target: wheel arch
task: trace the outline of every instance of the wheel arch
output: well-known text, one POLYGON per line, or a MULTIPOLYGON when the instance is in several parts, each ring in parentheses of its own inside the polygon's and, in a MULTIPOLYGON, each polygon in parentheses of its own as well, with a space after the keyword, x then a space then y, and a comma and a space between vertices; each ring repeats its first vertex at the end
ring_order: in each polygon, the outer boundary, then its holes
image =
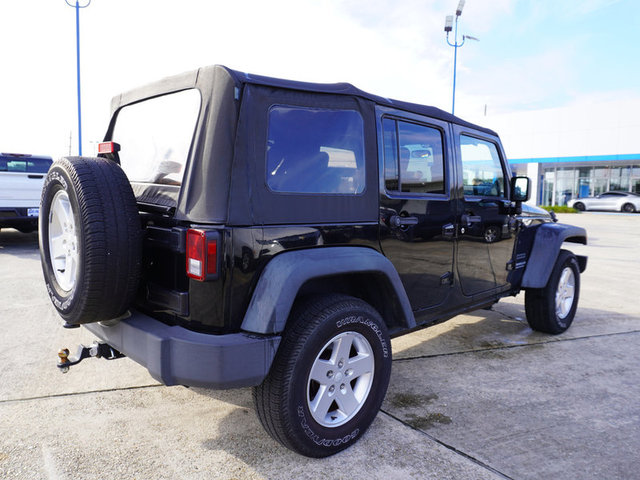
POLYGON ((408 298, 397 272, 390 261, 382 254, 373 249, 364 247, 325 247, 280 253, 267 264, 258 281, 242 323, 241 330, 262 334, 275 334, 283 332, 291 310, 296 301, 308 295, 328 293, 342 293, 364 300, 379 312, 390 330, 397 328, 415 328, 415 321, 408 298))
MULTIPOLYGON (((542 288, 546 285, 562 246, 564 242, 576 243, 586 245, 587 243, 587 234, 584 228, 575 226, 555 223, 546 223, 539 226, 536 231, 532 247, 521 283, 521 288, 542 288)), ((587 257, 583 256, 576 256, 581 273, 586 269, 587 257)))

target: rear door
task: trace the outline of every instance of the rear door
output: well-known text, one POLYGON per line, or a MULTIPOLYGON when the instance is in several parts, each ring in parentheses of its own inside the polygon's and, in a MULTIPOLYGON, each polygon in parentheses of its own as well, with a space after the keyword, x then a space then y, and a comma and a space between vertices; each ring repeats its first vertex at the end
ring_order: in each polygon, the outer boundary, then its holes
POLYGON ((451 195, 453 174, 450 168, 452 153, 452 147, 448 141, 448 124, 433 119, 378 107, 378 135, 381 178, 380 191, 380 241, 383 252, 393 263, 400 276, 419 324, 429 319, 429 309, 442 304, 450 294, 453 280, 453 245, 455 213, 451 195))
POLYGON ((509 173, 505 157, 497 138, 458 126, 453 127, 458 160, 459 180, 463 187, 462 197, 459 201, 457 212, 458 247, 456 264, 463 294, 473 301, 488 294, 507 289, 508 264, 513 255, 516 227, 516 221, 511 213, 509 197, 509 173))
POLYGON ((45 175, 52 162, 50 158, 32 157, 28 155, 12 155, 2 154, 0 158, 0 207, 17 208, 31 208, 30 216, 37 216, 41 193, 45 175))
POLYGON ((619 210, 621 201, 625 195, 615 192, 607 192, 600 195, 594 203, 594 207, 593 208, 605 210, 619 210))

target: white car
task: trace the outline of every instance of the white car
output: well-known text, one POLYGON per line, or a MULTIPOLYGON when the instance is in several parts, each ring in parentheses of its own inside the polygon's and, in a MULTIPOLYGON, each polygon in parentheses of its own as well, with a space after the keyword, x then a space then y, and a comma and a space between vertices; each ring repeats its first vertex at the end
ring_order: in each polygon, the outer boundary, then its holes
POLYGON ((640 211, 640 194, 631 192, 615 191, 610 191, 601 194, 595 197, 581 198, 571 200, 567 202, 568 206, 581 211, 588 210, 597 210, 618 211, 631 213, 640 211))
POLYGON ((45 176, 52 162, 52 157, 19 154, 0 153, 0 228, 14 228, 26 234, 37 229, 39 213, 40 198, 45 176))

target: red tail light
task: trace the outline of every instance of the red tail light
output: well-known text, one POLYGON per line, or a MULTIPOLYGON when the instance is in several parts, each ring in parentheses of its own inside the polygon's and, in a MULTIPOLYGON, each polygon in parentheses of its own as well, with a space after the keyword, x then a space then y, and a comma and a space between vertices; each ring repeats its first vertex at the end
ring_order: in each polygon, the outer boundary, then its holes
POLYGON ((217 254, 219 237, 217 232, 206 231, 194 229, 188 229, 186 237, 186 272, 189 277, 201 281, 209 280, 217 278, 218 270, 218 256, 217 254))
POLYGON ((120 151, 120 146, 118 143, 112 142, 103 142, 98 144, 98 154, 107 154, 114 153, 120 151))

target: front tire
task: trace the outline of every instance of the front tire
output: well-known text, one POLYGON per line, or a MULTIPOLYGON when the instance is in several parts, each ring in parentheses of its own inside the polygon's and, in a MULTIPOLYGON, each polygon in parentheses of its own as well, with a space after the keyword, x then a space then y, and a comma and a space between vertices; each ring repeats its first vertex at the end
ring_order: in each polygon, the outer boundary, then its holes
POLYGON ((493 243, 499 240, 500 238, 500 230, 495 226, 491 226, 487 227, 484 233, 484 238, 486 243, 493 243))
POLYGON ((546 286, 540 289, 528 289, 525 293, 525 310, 528 323, 533 330, 551 334, 561 334, 569 328, 575 316, 579 297, 580 283, 580 271, 576 257, 570 252, 562 249, 559 254, 546 286))
POLYGON ((290 322, 269 374, 263 383, 252 391, 259 419, 267 432, 286 447, 303 455, 317 458, 332 455, 350 446, 360 438, 375 418, 385 396, 391 371, 391 346, 386 326, 378 312, 362 300, 342 295, 333 294, 313 298, 296 306, 290 318, 290 322))
POLYGON ((574 208, 579 211, 585 211, 586 209, 585 205, 584 204, 580 202, 576 202, 573 207, 574 208))

